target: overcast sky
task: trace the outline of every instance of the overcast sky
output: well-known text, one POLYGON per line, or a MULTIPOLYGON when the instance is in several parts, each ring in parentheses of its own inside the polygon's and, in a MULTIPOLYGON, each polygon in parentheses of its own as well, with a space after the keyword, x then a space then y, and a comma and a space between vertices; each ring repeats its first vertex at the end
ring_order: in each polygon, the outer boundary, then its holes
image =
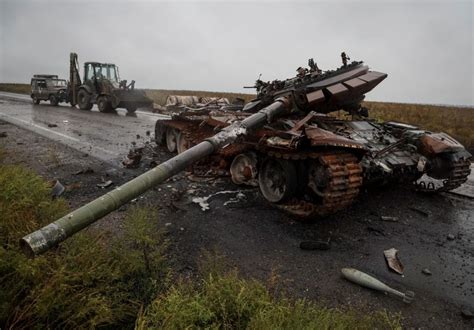
POLYGON ((340 65, 340 54, 343 50, 354 60, 364 60, 373 70, 388 73, 388 78, 366 97, 370 100, 442 104, 474 105, 473 92, 473 29, 474 1, 375 1, 249 2, 220 2, 44 1, 0 0, 0 82, 28 82, 33 73, 57 73, 68 80, 69 51, 78 52, 81 68, 84 61, 114 62, 119 66, 122 79, 136 80, 136 86, 142 88, 181 89, 246 92, 241 86, 251 85, 261 72, 264 80, 281 79, 294 76, 296 67, 308 64, 306 59, 313 57, 321 69, 331 69, 340 65))

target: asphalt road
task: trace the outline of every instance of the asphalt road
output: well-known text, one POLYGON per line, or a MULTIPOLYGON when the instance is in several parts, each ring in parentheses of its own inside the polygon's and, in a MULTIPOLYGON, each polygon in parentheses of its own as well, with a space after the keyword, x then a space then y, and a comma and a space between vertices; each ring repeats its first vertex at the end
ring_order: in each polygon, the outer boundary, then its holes
MULTIPOLYGON (((194 203, 183 203, 177 210, 163 209, 165 221, 187 229, 177 232, 175 239, 183 263, 191 262, 201 247, 218 247, 245 273, 258 278, 265 278, 271 269, 275 269, 287 283, 287 288, 292 294, 314 300, 323 300, 329 305, 355 305, 370 308, 386 308, 400 313, 409 320, 407 325, 439 328, 443 326, 472 328, 472 324, 462 318, 459 311, 463 308, 474 309, 474 199, 459 194, 424 195, 401 188, 384 187, 376 190, 363 191, 357 203, 346 211, 316 222, 303 224, 296 222, 263 202, 254 189, 245 191, 248 204, 241 207, 224 206, 229 196, 221 195, 211 200, 209 211, 203 212, 194 203), (415 302, 408 307, 397 301, 368 291, 341 280, 338 270, 343 267, 354 267, 370 273, 399 289, 411 290, 416 293, 415 302), (383 249, 397 248, 405 268, 404 276, 389 272, 383 258, 383 249), (328 251, 302 251, 298 247, 300 241, 314 239, 332 239, 332 248, 328 251), (380 216, 396 216, 397 222, 380 221, 380 216), (431 277, 422 273, 424 268, 431 270, 431 277), (455 239, 448 239, 448 235, 453 235, 455 239)), ((33 106, 28 96, 0 92, 0 119, 76 149, 117 167, 134 142, 142 143, 149 132, 153 132, 157 114, 137 111, 136 117, 130 117, 120 110, 115 114, 103 114, 97 111, 83 111, 65 106, 55 107, 43 104, 33 106), (47 127, 53 123, 58 127, 47 127)), ((217 185, 197 184, 197 192, 204 194, 236 188, 225 182, 217 185)), ((167 188, 174 187, 188 194, 190 184, 184 177, 159 191, 149 192, 157 199, 167 188)), ((472 178, 464 188, 469 193, 473 185, 472 178)))

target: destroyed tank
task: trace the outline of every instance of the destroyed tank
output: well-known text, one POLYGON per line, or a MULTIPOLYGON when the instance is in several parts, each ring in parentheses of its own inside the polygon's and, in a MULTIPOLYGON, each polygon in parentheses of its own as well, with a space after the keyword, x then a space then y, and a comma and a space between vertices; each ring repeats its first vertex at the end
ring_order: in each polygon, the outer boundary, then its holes
POLYGON ((364 95, 386 78, 386 74, 371 70, 362 62, 347 63, 347 57, 343 54, 343 65, 337 70, 322 72, 311 59, 310 69, 298 68, 298 76, 281 81, 265 82, 257 79, 257 98, 240 109, 211 106, 192 108, 172 114, 169 119, 156 121, 155 136, 157 143, 178 154, 158 166, 48 225, 22 238, 20 244, 29 255, 42 253, 116 209, 176 174, 199 162, 205 162, 208 168, 215 166, 229 169, 233 181, 237 184, 258 185, 264 198, 278 207, 296 215, 307 217, 318 215, 322 216, 341 210, 354 202, 363 184, 395 181, 408 183, 417 189, 434 191, 454 189, 465 181, 469 173, 469 160, 471 156, 459 143, 446 134, 426 132, 414 126, 392 122, 380 124, 365 118, 368 110, 361 106, 364 95), (327 114, 341 109, 352 115, 353 120, 341 120, 327 114))
POLYGON ((308 69, 299 67, 297 77, 269 82, 258 79, 253 87, 257 89, 257 97, 243 107, 242 111, 230 111, 224 108, 207 107, 172 113, 170 119, 156 121, 155 135, 157 143, 166 147, 168 151, 181 153, 189 147, 211 136, 221 128, 247 117, 270 104, 280 97, 291 97, 293 110, 290 115, 275 120, 235 143, 224 147, 206 161, 215 167, 229 168, 234 183, 258 186, 264 198, 279 208, 296 215, 306 217, 327 215, 345 208, 353 203, 363 185, 402 183, 424 191, 448 191, 456 188, 466 181, 470 171, 470 155, 460 143, 445 133, 432 133, 411 125, 394 122, 379 123, 368 118, 368 109, 362 106, 365 95, 388 76, 384 73, 372 71, 362 62, 347 63, 347 56, 342 53, 343 65, 336 70, 322 72, 311 58, 308 69), (330 114, 341 109, 349 115, 350 119, 339 119, 330 114))

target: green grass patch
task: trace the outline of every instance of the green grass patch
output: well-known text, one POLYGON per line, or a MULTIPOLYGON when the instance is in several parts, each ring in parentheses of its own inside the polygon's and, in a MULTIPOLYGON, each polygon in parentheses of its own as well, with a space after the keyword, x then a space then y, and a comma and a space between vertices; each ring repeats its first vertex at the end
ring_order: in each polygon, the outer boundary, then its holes
POLYGON ((164 253, 165 245, 155 224, 156 215, 152 210, 132 208, 124 221, 124 230, 121 236, 111 240, 106 233, 98 233, 91 231, 80 233, 63 243, 59 248, 30 260, 21 253, 18 243, 19 238, 65 214, 68 208, 64 200, 51 200, 50 188, 45 181, 29 170, 18 166, 0 165, 0 233, 0 328, 90 328, 102 326, 117 327, 132 327, 140 308, 161 292, 168 282, 169 272, 165 262, 164 253))
POLYGON ((354 310, 346 310, 330 309, 302 300, 292 300, 282 297, 273 297, 262 283, 254 280, 245 280, 240 278, 234 270, 224 274, 210 273, 199 283, 181 282, 171 287, 166 294, 157 297, 137 320, 137 329, 173 329, 196 328, 221 329, 345 329, 353 328, 357 329, 400 329, 400 320, 398 316, 390 315, 386 312, 375 312, 367 314, 358 313, 354 310))

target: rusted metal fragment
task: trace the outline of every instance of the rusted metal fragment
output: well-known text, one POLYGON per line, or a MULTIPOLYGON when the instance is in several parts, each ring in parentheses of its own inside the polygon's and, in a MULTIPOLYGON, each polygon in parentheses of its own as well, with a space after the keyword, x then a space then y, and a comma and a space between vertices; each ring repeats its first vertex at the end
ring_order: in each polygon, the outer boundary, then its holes
POLYGON ((384 255, 388 265, 388 267, 394 271, 399 274, 403 274, 404 268, 404 267, 399 259, 398 254, 398 250, 394 248, 389 249, 384 251, 384 255))
POLYGON ((307 136, 310 140, 311 146, 335 146, 362 149, 366 149, 362 143, 344 137, 340 135, 337 135, 329 131, 316 127, 310 127, 306 128, 305 132, 307 136))
POLYGON ((451 152, 464 149, 462 145, 452 137, 445 133, 434 133, 430 134, 426 134, 420 138, 420 151, 425 155, 430 156, 445 152, 451 152))

